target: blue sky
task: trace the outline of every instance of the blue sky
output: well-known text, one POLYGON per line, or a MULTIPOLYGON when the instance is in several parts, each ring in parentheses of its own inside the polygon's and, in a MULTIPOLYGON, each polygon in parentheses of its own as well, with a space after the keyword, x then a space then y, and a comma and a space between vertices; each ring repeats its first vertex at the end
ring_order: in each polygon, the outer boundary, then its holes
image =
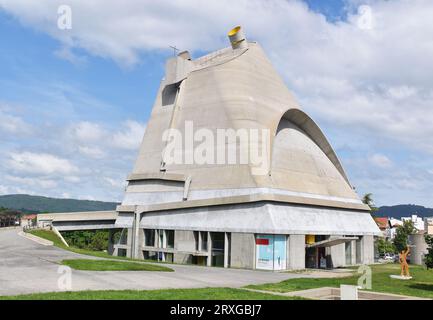
POLYGON ((227 10, 224 1, 209 2, 207 9, 197 6, 196 0, 186 0, 175 6, 171 2, 131 1, 121 7, 113 1, 96 1, 91 5, 84 5, 85 1, 69 1, 72 9, 73 25, 70 31, 59 31, 56 26, 58 6, 64 2, 52 0, 41 3, 0 0, 0 176, 0 194, 21 193, 86 199, 121 200, 125 177, 130 172, 163 73, 165 60, 173 54, 168 45, 190 50, 194 57, 228 45, 224 35, 230 27, 239 23, 243 25, 248 37, 261 43, 273 63, 304 108, 318 123, 334 146, 359 194, 372 192, 378 204, 416 203, 432 207, 433 147, 431 141, 433 114, 432 105, 432 65, 427 57, 432 53, 431 38, 433 27, 429 17, 433 11, 432 4, 424 1, 319 1, 238 1, 227 10), (365 3, 371 15, 371 25, 364 29, 359 21, 365 14, 365 3))

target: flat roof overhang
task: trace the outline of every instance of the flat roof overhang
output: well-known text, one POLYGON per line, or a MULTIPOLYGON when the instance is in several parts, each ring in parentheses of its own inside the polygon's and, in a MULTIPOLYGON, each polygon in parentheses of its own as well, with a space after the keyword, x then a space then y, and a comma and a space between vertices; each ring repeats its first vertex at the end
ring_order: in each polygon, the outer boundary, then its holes
POLYGON ((358 240, 360 238, 358 237, 337 237, 339 238, 326 239, 328 240, 320 241, 312 244, 308 244, 307 243, 306 248, 318 248, 329 247, 342 244, 348 242, 350 242, 354 240, 358 240))

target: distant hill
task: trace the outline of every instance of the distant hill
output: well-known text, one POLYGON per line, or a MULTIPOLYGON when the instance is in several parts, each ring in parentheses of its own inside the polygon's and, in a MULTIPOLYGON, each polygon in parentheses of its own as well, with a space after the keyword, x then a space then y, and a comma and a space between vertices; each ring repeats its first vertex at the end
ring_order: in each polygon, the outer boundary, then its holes
POLYGON ((421 206, 409 204, 407 205, 384 206, 379 208, 379 211, 375 213, 376 216, 385 217, 391 217, 399 219, 398 218, 412 216, 410 215, 415 214, 421 217, 433 217, 433 208, 428 208, 421 206))
POLYGON ((97 211, 114 210, 118 204, 113 202, 91 201, 87 200, 65 199, 61 199, 38 196, 36 196, 17 194, 19 195, 6 195, 0 196, 0 207, 4 207, 10 209, 19 210, 25 213, 58 212, 67 212, 90 211, 97 211))
MULTIPOLYGON (((25 213, 58 212, 98 211, 110 210, 114 210, 119 203, 109 202, 82 200, 70 199, 63 199, 17 194, 19 195, 6 195, 0 196, 0 207, 21 211, 25 213)), ((409 205, 381 206, 374 216, 385 217, 384 216, 397 218, 406 217, 415 214, 421 217, 433 217, 433 208, 427 208, 422 206, 407 204, 409 205)))

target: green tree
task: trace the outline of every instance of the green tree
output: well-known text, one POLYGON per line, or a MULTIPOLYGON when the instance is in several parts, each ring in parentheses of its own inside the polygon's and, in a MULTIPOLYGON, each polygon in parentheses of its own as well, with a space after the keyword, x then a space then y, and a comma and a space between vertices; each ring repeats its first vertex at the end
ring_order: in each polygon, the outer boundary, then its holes
POLYGON ((404 221, 403 225, 397 227, 396 234, 394 238, 393 243, 396 249, 399 253, 407 249, 408 245, 408 238, 410 234, 414 233, 415 229, 413 222, 409 220, 410 221, 404 221))
POLYGON ((395 253, 396 251, 396 249, 393 243, 390 241, 383 238, 379 238, 377 241, 377 245, 378 251, 380 254, 391 253, 395 253))
POLYGON ((109 236, 108 232, 102 231, 97 231, 92 237, 89 245, 92 250, 101 251, 106 250, 108 247, 108 240, 109 236))
POLYGON ((428 253, 425 255, 424 260, 425 263, 427 268, 429 269, 433 269, 433 236, 429 235, 425 235, 425 240, 428 246, 428 253))
POLYGON ((373 198, 373 194, 372 193, 368 193, 364 195, 362 199, 362 202, 370 207, 370 211, 372 215, 373 214, 378 211, 378 208, 375 206, 373 198))

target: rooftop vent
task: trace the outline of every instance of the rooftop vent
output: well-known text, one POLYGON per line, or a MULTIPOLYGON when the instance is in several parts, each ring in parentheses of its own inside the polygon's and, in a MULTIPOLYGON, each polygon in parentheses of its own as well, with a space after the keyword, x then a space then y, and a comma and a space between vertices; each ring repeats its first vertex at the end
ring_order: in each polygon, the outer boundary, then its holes
POLYGON ((231 45, 233 49, 243 49, 248 47, 247 41, 243 32, 240 26, 238 26, 229 31, 228 35, 231 45))

